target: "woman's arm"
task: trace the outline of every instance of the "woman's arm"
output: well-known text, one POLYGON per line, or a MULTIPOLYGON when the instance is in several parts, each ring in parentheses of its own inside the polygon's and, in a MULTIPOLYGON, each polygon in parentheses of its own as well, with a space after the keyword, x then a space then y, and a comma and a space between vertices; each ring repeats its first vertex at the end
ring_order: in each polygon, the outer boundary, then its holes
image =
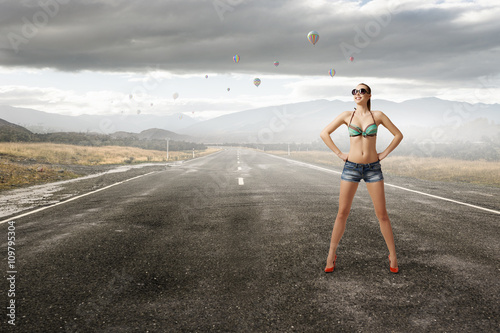
POLYGON ((381 124, 389 130, 394 136, 393 140, 391 142, 388 146, 383 152, 378 154, 379 161, 385 158, 399 145, 403 138, 403 134, 401 132, 391 121, 383 112, 379 111, 380 113, 379 119, 381 120, 380 124, 381 124))
POLYGON ((335 145, 330 135, 339 127, 346 122, 346 117, 348 117, 350 113, 349 111, 344 111, 338 116, 329 124, 321 131, 320 136, 325 143, 338 157, 345 161, 348 157, 348 155, 341 152, 339 148, 335 145))

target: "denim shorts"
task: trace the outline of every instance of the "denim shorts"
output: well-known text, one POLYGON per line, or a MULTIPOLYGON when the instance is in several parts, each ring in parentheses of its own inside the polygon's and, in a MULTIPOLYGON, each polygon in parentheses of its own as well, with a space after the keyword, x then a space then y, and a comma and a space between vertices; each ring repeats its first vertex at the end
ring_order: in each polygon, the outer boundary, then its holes
POLYGON ((345 163, 343 171, 341 177, 342 180, 352 182, 358 182, 362 179, 367 183, 376 182, 380 181, 384 179, 382 173, 380 161, 375 162, 367 164, 359 164, 351 162, 347 160, 345 163))

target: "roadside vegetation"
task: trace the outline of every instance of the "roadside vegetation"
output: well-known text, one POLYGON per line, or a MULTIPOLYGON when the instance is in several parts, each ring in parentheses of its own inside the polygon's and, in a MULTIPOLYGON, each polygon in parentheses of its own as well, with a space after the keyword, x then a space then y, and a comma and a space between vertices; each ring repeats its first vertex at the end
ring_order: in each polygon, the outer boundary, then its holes
POLYGON ((10 189, 26 186, 71 179, 79 177, 79 175, 71 171, 68 171, 61 168, 55 168, 49 165, 38 163, 30 165, 26 165, 22 164, 9 162, 4 159, 4 155, 0 159, 0 191, 10 189))
MULTIPOLYGON (((79 165, 90 166, 131 164, 153 162, 167 162, 167 151, 151 150, 133 147, 109 146, 95 147, 48 143, 24 143, 0 142, 0 190, 10 189, 23 186, 76 178, 82 175, 72 171, 70 166, 79 165)), ((169 151, 168 161, 186 160, 193 157, 193 150, 185 151, 169 151)), ((202 150, 194 150, 194 156, 198 157, 215 152, 216 149, 207 148, 202 150)))

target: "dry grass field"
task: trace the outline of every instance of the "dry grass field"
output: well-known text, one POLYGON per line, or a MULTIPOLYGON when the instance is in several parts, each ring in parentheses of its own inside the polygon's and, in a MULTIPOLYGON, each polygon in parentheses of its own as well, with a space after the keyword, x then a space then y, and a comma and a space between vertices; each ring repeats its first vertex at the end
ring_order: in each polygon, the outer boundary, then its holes
MULTIPOLYGON (((460 182, 487 185, 500 187, 500 162, 494 162, 481 160, 477 161, 470 161, 447 158, 413 157, 402 156, 390 156, 382 161, 383 169, 384 173, 392 174, 402 176, 407 176, 420 179, 435 181, 441 181, 460 182)), ((336 157, 333 153, 320 151, 301 151, 297 152, 291 152, 289 157, 301 161, 341 167, 343 166, 343 161, 336 157)), ((288 152, 282 151, 269 151, 268 153, 274 154, 282 156, 286 156, 288 152)))
MULTIPOLYGON (((64 166, 75 165, 108 165, 131 164, 147 162, 167 162, 167 153, 163 151, 149 150, 132 147, 106 146, 102 147, 92 147, 46 143, 5 143, 0 143, 0 190, 73 178, 81 176, 73 172, 65 170, 64 166)), ((193 151, 170 151, 168 160, 173 161, 190 159, 193 155, 193 151)), ((203 151, 195 151, 195 157, 206 155, 217 151, 209 148, 203 151)))
MULTIPOLYGON (((45 143, 0 143, 0 190, 10 189, 16 187, 43 183, 74 178, 81 176, 63 167, 70 165, 113 165, 152 162, 167 162, 165 151, 148 150, 132 147, 107 146, 103 147, 92 147, 45 143)), ((500 162, 478 161, 469 161, 446 158, 423 158, 400 156, 390 156, 383 160, 383 169, 385 173, 434 181, 444 181, 461 182, 494 186, 500 187, 500 162)), ((289 157, 301 161, 333 166, 342 167, 343 162, 331 153, 324 151, 291 152, 289 157)), ((192 151, 169 152, 169 161, 184 160, 192 158, 192 151)), ((195 151, 196 157, 213 153, 217 149, 209 148, 204 151, 195 151)), ((268 151, 267 153, 284 156, 288 153, 284 151, 268 151)))

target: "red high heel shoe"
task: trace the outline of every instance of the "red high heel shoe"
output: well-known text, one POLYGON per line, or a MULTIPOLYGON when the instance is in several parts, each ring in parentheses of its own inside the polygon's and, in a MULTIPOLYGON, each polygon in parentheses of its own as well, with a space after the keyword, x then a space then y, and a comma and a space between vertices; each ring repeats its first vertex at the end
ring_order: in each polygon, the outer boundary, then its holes
MULTIPOLYGON (((394 273, 398 273, 399 269, 398 267, 396 268, 390 267, 390 272, 394 273)), ((389 259, 390 262, 390 253, 388 257, 389 259)))
POLYGON ((327 268, 324 269, 325 273, 332 273, 334 270, 337 257, 335 254, 335 258, 333 263, 333 267, 327 268))

